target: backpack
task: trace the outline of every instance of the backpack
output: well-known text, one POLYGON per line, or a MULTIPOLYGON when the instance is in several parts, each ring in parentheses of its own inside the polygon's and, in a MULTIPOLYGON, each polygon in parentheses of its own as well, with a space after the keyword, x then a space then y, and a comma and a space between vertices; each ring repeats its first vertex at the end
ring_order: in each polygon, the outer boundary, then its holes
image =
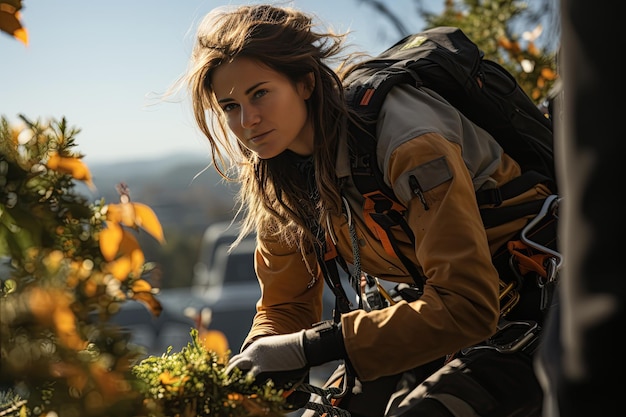
POLYGON ((386 96, 393 86, 404 83, 432 89, 448 101, 472 121, 490 133, 510 156, 520 164, 523 172, 534 171, 550 179, 555 180, 552 122, 550 117, 542 112, 521 88, 513 76, 497 63, 484 58, 484 53, 457 27, 436 27, 404 38, 374 58, 360 63, 343 76, 344 92, 348 104, 362 119, 374 122, 359 126, 368 130, 369 136, 353 128, 353 136, 359 137, 355 148, 362 156, 375 149, 375 120, 386 96))
MULTIPOLYGON (((496 207, 503 201, 520 194, 539 183, 545 183, 556 195, 552 122, 532 101, 520 87, 512 75, 495 62, 485 59, 483 53, 460 29, 452 27, 438 27, 406 37, 376 57, 361 63, 347 72, 343 78, 347 104, 359 117, 350 121, 349 143, 352 180, 364 199, 365 223, 374 229, 389 254, 398 257, 413 277, 416 286, 400 284, 388 292, 377 284, 376 278, 365 275, 364 294, 369 308, 385 308, 385 299, 411 301, 420 298, 423 288, 422 275, 397 247, 390 229, 399 225, 414 243, 414 237, 402 214, 406 209, 385 182, 376 159, 376 120, 386 94, 396 85, 404 84, 431 89, 448 101, 473 122, 489 132, 502 147, 521 167, 522 175, 497 189, 477 192, 478 205, 495 205, 495 208, 479 209, 484 225, 488 228, 528 215, 534 216, 516 238, 507 243, 506 248, 494 254, 494 263, 500 274, 506 268, 518 268, 517 282, 501 282, 501 315, 509 314, 519 300, 515 294, 528 273, 536 274, 538 285, 523 285, 530 308, 521 310, 519 321, 502 321, 498 332, 483 345, 467 350, 465 361, 470 364, 475 355, 488 355, 495 360, 492 371, 509 372, 507 361, 516 356, 498 354, 504 352, 524 351, 531 354, 537 345, 540 326, 531 320, 541 320, 530 315, 538 304, 542 312, 549 307, 555 277, 561 262, 560 254, 554 251, 556 236, 556 222, 552 212, 558 199, 555 194, 542 201, 504 207, 496 207), (484 346, 499 349, 495 355, 484 346)), ((384 377, 374 381, 359 381, 347 362, 331 376, 325 386, 340 389, 341 393, 331 398, 330 406, 337 412, 344 408, 352 413, 365 416, 381 416, 392 403, 387 400, 400 398, 397 386, 408 392, 404 373, 384 377)), ((364 306, 355 277, 327 237, 326 245, 317 255, 327 283, 336 297, 334 320, 339 322, 341 314, 351 310, 351 304, 341 284, 337 264, 347 272, 359 297, 359 309, 364 306)), ((452 389, 444 394, 456 408, 458 404, 469 403, 479 411, 484 401, 462 393, 476 392, 476 381, 467 378, 468 372, 459 368, 452 372, 446 371, 445 378, 434 382, 429 392, 452 389)), ((410 379, 415 386, 441 365, 438 360, 412 370, 410 379)), ((530 395, 536 394, 536 383, 530 381, 519 384, 530 395)), ((420 196, 419 184, 415 184, 415 193, 420 196)), ((436 402, 445 408, 447 400, 436 402)), ((485 384, 482 389, 491 392, 485 384)))
MULTIPOLYGON (((428 88, 438 93, 476 124, 490 133, 502 147, 521 167, 521 176, 499 188, 477 192, 477 200, 480 206, 490 204, 496 208, 480 208, 481 216, 486 229, 527 215, 540 213, 544 202, 540 201, 502 208, 497 206, 503 201, 520 194, 539 183, 544 183, 556 194, 552 122, 551 117, 541 111, 521 88, 513 76, 497 63, 484 58, 484 53, 457 27, 436 27, 425 31, 407 36, 377 56, 358 64, 343 75, 344 92, 349 108, 356 113, 360 122, 350 120, 350 142, 352 181, 365 199, 365 217, 369 227, 375 228, 389 254, 399 258, 414 278, 417 288, 422 287, 421 275, 415 266, 398 250, 390 232, 391 227, 398 226, 413 240, 412 233, 402 214, 405 208, 395 196, 392 189, 385 183, 376 158, 376 119, 386 95, 395 85, 403 84, 428 88)), ((329 259, 334 258, 346 269, 336 255, 326 257, 323 267, 326 275, 335 276, 326 279, 343 306, 340 310, 347 311, 346 301, 329 259)), ((414 190, 419 197, 421 191, 416 183, 414 190)))

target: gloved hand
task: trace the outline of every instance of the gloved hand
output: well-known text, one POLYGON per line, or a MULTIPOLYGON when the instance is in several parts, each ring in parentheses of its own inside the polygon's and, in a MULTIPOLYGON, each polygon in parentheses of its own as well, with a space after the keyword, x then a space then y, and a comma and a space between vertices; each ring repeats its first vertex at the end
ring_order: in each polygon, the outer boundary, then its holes
POLYGON ((241 352, 230 359, 225 372, 229 374, 235 367, 243 371, 247 371, 258 380, 260 375, 268 377, 282 373, 283 377, 291 371, 302 371, 300 375, 306 374, 310 366, 317 366, 330 361, 347 358, 340 326, 330 321, 315 324, 311 329, 289 334, 266 336, 256 340, 241 352))
MULTIPOLYGON (((261 383, 271 378, 277 388, 290 390, 306 380, 308 381, 308 373, 309 369, 304 352, 303 342, 305 330, 299 332, 282 335, 268 336, 258 339, 251 344, 241 353, 232 357, 227 366, 226 371, 227 375, 236 367, 253 375, 257 382, 261 383)), ((310 399, 310 394, 294 390, 286 399, 285 408, 291 410, 302 408, 310 399)))
POLYGON ((242 352, 232 357, 227 365, 226 372, 228 374, 236 367, 243 371, 247 371, 255 377, 262 373, 269 373, 304 369, 308 367, 307 360, 304 353, 304 329, 302 331, 295 333, 262 337, 251 344, 242 352))

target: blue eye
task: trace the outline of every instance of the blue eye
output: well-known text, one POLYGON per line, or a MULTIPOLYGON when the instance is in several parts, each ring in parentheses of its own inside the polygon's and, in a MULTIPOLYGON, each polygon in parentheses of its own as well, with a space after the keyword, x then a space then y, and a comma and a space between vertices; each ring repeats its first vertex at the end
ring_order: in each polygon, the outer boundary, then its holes
POLYGON ((230 103, 223 106, 222 109, 225 113, 227 113, 235 109, 239 105, 232 103, 230 103))
POLYGON ((254 94, 254 98, 258 98, 262 97, 267 94, 268 91, 265 89, 259 89, 261 90, 257 90, 254 94))

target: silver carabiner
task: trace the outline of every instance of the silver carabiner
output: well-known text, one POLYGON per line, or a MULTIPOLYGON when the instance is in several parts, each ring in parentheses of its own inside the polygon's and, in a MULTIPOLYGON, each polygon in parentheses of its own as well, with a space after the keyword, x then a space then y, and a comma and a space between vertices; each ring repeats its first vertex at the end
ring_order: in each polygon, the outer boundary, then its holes
POLYGON ((563 256, 559 253, 536 242, 528 238, 527 233, 533 228, 550 213, 555 212, 561 199, 556 195, 551 195, 546 198, 542 207, 538 214, 522 229, 520 237, 521 241, 529 246, 541 251, 552 255, 556 259, 555 274, 559 271, 563 263, 563 256))

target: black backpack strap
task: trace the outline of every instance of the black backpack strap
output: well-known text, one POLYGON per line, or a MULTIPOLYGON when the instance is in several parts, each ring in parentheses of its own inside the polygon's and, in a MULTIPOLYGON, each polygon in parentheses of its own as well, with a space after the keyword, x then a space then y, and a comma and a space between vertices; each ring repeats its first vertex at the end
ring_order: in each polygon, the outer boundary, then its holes
POLYGON ((498 206, 504 201, 519 195, 535 186, 536 185, 542 183, 547 185, 552 192, 556 189, 553 179, 536 171, 531 170, 523 173, 519 176, 497 188, 485 190, 477 191, 476 194, 477 201, 479 206, 490 204, 498 206))
POLYGON ((342 261, 337 253, 333 244, 326 241, 324 246, 316 245, 316 255, 326 283, 335 296, 335 308, 333 312, 333 317, 335 322, 339 322, 341 314, 352 311, 352 306, 344 289, 341 283, 338 267, 338 263, 342 261))
POLYGON ((543 204, 543 200, 533 201, 505 207, 498 207, 502 202, 521 194, 529 190, 538 184, 544 184, 553 192, 556 188, 553 179, 536 171, 527 171, 520 176, 497 188, 479 191, 476 194, 477 201, 479 206, 488 204, 492 204, 496 207, 490 208, 481 208, 480 212, 485 228, 490 228, 530 215, 536 214, 540 211, 543 204))

